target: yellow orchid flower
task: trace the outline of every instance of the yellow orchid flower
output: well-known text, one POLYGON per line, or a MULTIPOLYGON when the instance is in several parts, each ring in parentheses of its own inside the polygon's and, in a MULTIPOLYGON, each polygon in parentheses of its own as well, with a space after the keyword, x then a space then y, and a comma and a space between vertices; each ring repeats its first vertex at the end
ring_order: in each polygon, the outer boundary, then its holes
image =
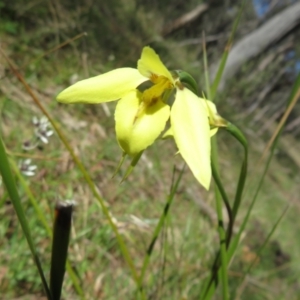
POLYGON ((170 117, 172 133, 180 153, 190 168, 197 180, 208 190, 211 178, 210 154, 211 150, 210 139, 210 122, 211 114, 216 112, 215 107, 212 103, 208 105, 206 100, 199 98, 181 83, 179 77, 172 74, 164 65, 153 49, 149 47, 144 47, 136 69, 132 68, 120 68, 101 75, 84 80, 78 82, 63 91, 57 97, 57 101, 65 103, 76 103, 80 102, 91 103, 99 103, 119 100, 115 111, 116 133, 118 142, 123 151, 131 156, 135 156, 153 143, 165 128, 167 121, 170 117), (170 107, 166 102, 172 91, 176 91, 174 104, 170 107), (150 81, 153 85, 142 92, 137 88, 146 81, 150 81))

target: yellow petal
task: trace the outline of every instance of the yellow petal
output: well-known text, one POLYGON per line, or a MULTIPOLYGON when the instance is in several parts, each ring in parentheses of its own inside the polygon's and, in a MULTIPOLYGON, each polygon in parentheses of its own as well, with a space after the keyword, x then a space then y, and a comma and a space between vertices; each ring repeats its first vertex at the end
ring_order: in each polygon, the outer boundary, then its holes
MULTIPOLYGON (((217 112, 216 106, 212 101, 206 100, 202 98, 198 98, 203 101, 202 102, 206 109, 208 117, 209 117, 209 123, 211 126, 215 126, 214 122, 215 118, 216 117, 218 113, 217 112)), ((215 128, 210 129, 210 137, 214 136, 217 132, 218 131, 218 127, 213 127, 215 128)))
POLYGON ((151 47, 147 46, 148 47, 144 47, 142 52, 141 57, 138 62, 138 69, 140 73, 144 76, 149 78, 150 79, 152 74, 153 75, 164 76, 170 80, 170 82, 174 83, 174 80, 171 74, 162 62, 159 57, 151 47))
POLYGON ((57 101, 65 103, 75 103, 79 102, 92 103, 96 103, 107 102, 117 100, 121 98, 129 92, 135 89, 139 85, 148 79, 140 74, 137 69, 129 68, 119 68, 95 77, 80 81, 69 87, 60 93, 57 97, 57 101))
MULTIPOLYGON (((164 134, 163 133, 162 139, 173 138, 174 138, 174 136, 173 131, 171 126, 169 129, 168 128, 164 134)), ((217 133, 218 129, 219 128, 213 128, 211 129, 210 130, 210 137, 214 136, 217 133)))
POLYGON ((198 99, 201 100, 205 106, 205 107, 207 111, 208 116, 210 117, 217 114, 217 111, 216 106, 212 101, 201 98, 198 99))
POLYGON ((170 115, 170 107, 159 100, 154 104, 145 108, 145 109, 141 111, 141 98, 142 94, 138 91, 134 91, 129 93, 118 102, 115 113, 116 129, 117 138, 120 146, 127 154, 133 156, 151 145, 164 129, 167 121, 170 115))
POLYGON ((200 98, 199 98, 203 103, 207 110, 207 112, 209 119, 209 123, 213 128, 211 131, 211 136, 213 136, 217 131, 219 127, 227 127, 228 125, 228 121, 227 121, 220 116, 217 111, 215 104, 212 102, 211 101, 200 98))
POLYGON ((218 127, 210 129, 210 137, 214 136, 217 132, 218 131, 218 127))
POLYGON ((162 137, 162 139, 173 138, 174 137, 172 127, 168 128, 165 132, 162 137))
POLYGON ((196 178, 206 189, 208 189, 211 181, 211 160, 210 156, 211 152, 210 135, 210 131, 207 111, 201 100, 197 96, 187 89, 185 88, 182 90, 177 89, 176 98, 171 110, 171 124, 175 140, 180 153, 196 178))

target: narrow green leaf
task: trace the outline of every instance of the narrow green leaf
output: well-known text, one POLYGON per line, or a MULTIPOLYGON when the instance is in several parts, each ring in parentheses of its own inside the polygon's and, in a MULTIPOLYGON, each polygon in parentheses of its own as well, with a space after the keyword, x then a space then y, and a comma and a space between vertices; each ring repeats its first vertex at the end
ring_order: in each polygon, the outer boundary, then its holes
POLYGON ((136 155, 132 160, 130 165, 127 169, 124 176, 123 177, 121 181, 121 183, 127 179, 132 172, 134 168, 138 162, 142 155, 144 151, 142 151, 136 155))
POLYGON ((10 168, 7 156, 4 145, 0 135, 0 173, 2 177, 3 182, 6 188, 14 208, 23 231, 37 268, 45 291, 48 300, 51 300, 51 296, 48 285, 43 272, 42 266, 38 257, 38 255, 33 242, 29 226, 24 212, 15 182, 13 175, 10 168))
POLYGON ((248 143, 245 137, 241 131, 233 124, 232 123, 228 123, 226 130, 232 135, 240 142, 244 149, 244 158, 241 169, 236 193, 232 211, 233 215, 233 224, 236 217, 242 199, 242 195, 246 181, 248 164, 248 143))
POLYGON ((281 222, 283 218, 287 212, 290 206, 289 204, 288 204, 283 211, 279 217, 264 241, 262 245, 259 249, 256 254, 256 258, 252 261, 247 270, 245 274, 244 275, 244 279, 246 275, 249 274, 252 268, 255 264, 258 258, 259 257, 260 257, 262 252, 264 251, 265 247, 268 243, 275 232, 278 226, 281 222))
POLYGON ((217 144, 216 135, 212 139, 212 156, 211 154, 213 176, 217 179, 215 189, 215 195, 216 205, 218 220, 218 228, 220 247, 219 251, 216 256, 215 260, 212 267, 212 272, 209 278, 205 281, 200 294, 200 299, 209 299, 212 294, 211 291, 214 292, 218 282, 218 279, 220 279, 222 283, 222 292, 223 300, 225 300, 229 298, 228 284, 227 265, 229 260, 228 258, 226 246, 226 235, 224 227, 222 211, 222 207, 221 194, 220 190, 218 186, 220 183, 221 190, 225 193, 222 188, 221 181, 219 180, 218 169, 218 163, 217 144))
POLYGON ((226 208, 229 220, 228 230, 229 228, 230 230, 231 231, 227 232, 226 241, 226 247, 228 247, 231 237, 232 233, 233 223, 233 216, 231 207, 229 201, 228 197, 221 181, 221 179, 218 172, 217 171, 214 161, 211 162, 212 170, 212 174, 215 182, 219 190, 221 196, 226 208))
POLYGON ((113 179, 119 171, 124 162, 126 157, 126 153, 124 152, 123 151, 121 158, 115 171, 112 177, 113 179))
POLYGON ((231 49, 234 37, 240 21, 243 10, 247 0, 243 0, 237 16, 235 19, 231 32, 229 39, 227 43, 221 59, 220 64, 213 83, 211 87, 211 99, 209 100, 215 100, 216 93, 226 64, 230 49, 231 49))
POLYGON ((207 58, 206 46, 205 35, 203 31, 202 37, 202 41, 203 59, 204 69, 205 83, 207 95, 207 99, 211 100, 212 101, 211 89, 210 85, 209 74, 207 58))
MULTIPOLYGON (((273 235, 278 226, 281 222, 287 211, 289 207, 289 205, 287 205, 272 228, 268 235, 264 241, 262 245, 257 252, 255 257, 249 265, 248 269, 247 270, 244 274, 239 285, 239 287, 243 286, 244 283, 247 276, 248 275, 249 275, 252 268, 254 266, 261 255, 263 251, 273 235)), ((242 292, 239 293, 240 288, 237 288, 234 294, 233 295, 233 299, 235 299, 238 292, 240 298, 242 294, 242 292)), ((244 289, 240 290, 243 291, 244 289)))
MULTIPOLYGON (((169 196, 168 196, 163 212, 155 229, 153 233, 152 238, 147 250, 143 263, 140 277, 139 278, 140 282, 140 286, 143 287, 143 282, 146 271, 149 264, 151 255, 155 244, 158 237, 162 229, 168 214, 170 208, 174 198, 183 174, 184 168, 185 167, 183 167, 174 185, 172 182, 172 184, 169 196)), ((174 169, 173 174, 176 173, 174 169)))

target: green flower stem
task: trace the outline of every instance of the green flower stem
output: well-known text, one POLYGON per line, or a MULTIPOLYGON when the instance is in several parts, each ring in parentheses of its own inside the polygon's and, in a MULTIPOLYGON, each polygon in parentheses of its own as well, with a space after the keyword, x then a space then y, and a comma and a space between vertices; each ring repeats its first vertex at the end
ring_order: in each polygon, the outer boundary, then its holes
POLYGON ((232 135, 240 142, 244 149, 244 158, 241 169, 239 179, 235 196, 235 198, 232 211, 233 215, 233 224, 234 222, 242 199, 242 195, 244 188, 247 175, 248 159, 248 143, 242 132, 234 125, 232 123, 228 123, 226 130, 232 135))
POLYGON ((221 270, 222 290, 223 300, 227 300, 229 295, 228 292, 228 283, 227 268, 227 264, 226 235, 223 221, 222 216, 222 205, 221 198, 219 190, 217 190, 216 193, 216 206, 218 218, 218 228, 220 244, 221 264, 221 270))
MULTIPOLYGON (((216 169, 215 163, 212 162, 212 171, 213 177, 222 197, 227 209, 228 214, 229 218, 229 222, 227 231, 226 236, 226 249, 227 249, 230 242, 232 236, 233 226, 232 219, 233 221, 231 208, 229 204, 228 198, 222 184, 218 173, 216 169)), ((212 266, 212 273, 209 280, 207 285, 206 286, 205 291, 203 295, 204 299, 210 299, 210 294, 208 298, 207 294, 212 284, 215 282, 216 287, 217 286, 218 278, 220 271, 220 251, 218 251, 212 266)), ((202 294, 200 298, 201 300, 202 298, 202 294)))
MULTIPOLYGON (((139 286, 139 278, 135 267, 132 259, 122 237, 121 236, 116 225, 113 221, 110 215, 109 211, 104 202, 104 201, 98 193, 93 182, 90 177, 88 173, 83 165, 76 155, 71 146, 58 126, 54 121, 50 115, 42 105, 20 73, 16 69, 8 58, 2 50, 0 49, 1 52, 8 63, 11 69, 15 75, 24 86, 26 90, 33 100, 38 107, 47 118, 63 143, 66 148, 69 152, 77 166, 81 172, 94 196, 97 200, 101 208, 103 213, 107 219, 115 235, 119 245, 124 258, 131 271, 132 276, 138 286, 139 286)), ((142 299, 146 299, 144 295, 142 295, 142 299)))
POLYGON ((0 173, 14 208, 23 231, 27 241, 29 247, 41 278, 44 289, 48 300, 52 299, 48 285, 43 272, 42 266, 38 257, 38 255, 34 245, 29 226, 24 212, 14 178, 10 168, 9 162, 6 153, 4 145, 0 135, 0 173))
MULTIPOLYGON (((229 295, 228 288, 227 264, 226 235, 224 227, 222 211, 222 206, 221 195, 220 190, 216 184, 215 191, 216 207, 218 219, 218 228, 220 245, 221 265, 221 274, 222 290, 223 300, 227 300, 229 295)), ((218 173, 217 164, 218 160, 217 151, 217 142, 216 137, 213 137, 212 140, 212 165, 214 165, 214 171, 217 175, 218 173)))
MULTIPOLYGON (((217 147, 215 136, 212 140, 212 173, 217 186, 215 195, 216 199, 217 212, 219 221, 219 236, 221 244, 219 253, 216 257, 212 268, 213 272, 207 285, 205 285, 204 292, 200 294, 204 296, 204 299, 211 299, 216 287, 212 282, 217 282, 219 274, 222 280, 223 300, 228 298, 227 262, 229 261, 229 257, 226 252, 231 240, 235 216, 236 216, 237 210, 241 201, 241 197, 244 185, 244 178, 241 179, 243 173, 246 177, 247 165, 246 161, 246 166, 243 164, 241 173, 234 204, 234 212, 232 212, 224 189, 219 178, 217 166, 217 147), (222 219, 222 204, 220 198, 221 194, 229 216, 229 224, 226 237, 222 219), (220 259, 221 254, 221 269, 219 269, 220 259)), ((224 52, 213 84, 210 87, 207 61, 205 40, 203 35, 203 52, 205 76, 207 95, 209 100, 214 100, 217 90, 220 81, 223 73, 236 30, 238 26, 244 6, 247 1, 244 0, 238 14, 233 26, 230 37, 228 41, 224 52)))
POLYGON ((214 161, 212 161, 211 164, 212 170, 212 174, 215 182, 219 190, 220 194, 221 195, 227 211, 229 221, 228 230, 226 236, 226 248, 228 247, 232 235, 233 225, 233 216, 232 211, 227 195, 223 186, 214 161))
MULTIPOLYGON (((212 158, 212 170, 214 179, 217 185, 222 196, 224 202, 228 211, 230 211, 229 218, 229 223, 226 236, 226 240, 227 256, 228 262, 232 257, 238 244, 236 237, 233 240, 233 246, 230 244, 232 236, 233 231, 233 227, 238 210, 242 199, 242 195, 247 175, 248 148, 248 144, 246 139, 240 130, 233 124, 228 122, 226 130, 236 138, 242 145, 244 149, 244 158, 241 169, 234 202, 232 211, 231 210, 228 199, 225 192, 216 169, 215 163, 212 158)), ((204 299, 210 299, 214 291, 216 286, 211 284, 216 281, 222 270, 219 270, 219 265, 220 261, 219 253, 216 257, 213 266, 214 273, 212 274, 209 282, 205 290, 204 299)))
MULTIPOLYGON (((216 136, 214 136, 211 141, 212 146, 211 155, 211 160, 212 174, 216 184, 215 191, 216 206, 218 219, 218 228, 220 244, 220 249, 218 253, 215 258, 212 268, 212 273, 208 282, 203 288, 204 294, 202 292, 200 295, 200 299, 202 299, 202 294, 206 300, 207 292, 213 283, 215 282, 217 286, 219 272, 217 271, 221 268, 220 275, 222 283, 222 290, 223 300, 227 300, 229 295, 228 288, 227 263, 227 244, 230 239, 233 226, 232 219, 232 213, 228 198, 221 182, 218 171, 218 160, 217 143, 216 136), (228 241, 226 235, 223 222, 222 210, 222 206, 221 195, 226 207, 229 219, 229 227, 228 241)), ((207 95, 208 99, 213 100, 210 86, 207 59, 205 39, 204 32, 203 34, 203 41, 202 45, 203 51, 203 55, 204 71, 206 87, 207 95)))
POLYGON ((165 204, 163 212, 155 229, 150 243, 147 250, 146 255, 144 259, 142 267, 141 274, 139 278, 140 282, 140 286, 143 286, 143 281, 145 276, 146 270, 149 264, 151 255, 155 244, 158 237, 163 227, 165 220, 167 216, 172 203, 179 184, 183 174, 184 168, 183 168, 178 177, 175 184, 171 188, 170 195, 168 196, 166 204, 165 204))
MULTIPOLYGON (((52 231, 44 215, 37 202, 36 198, 35 198, 20 171, 15 162, 11 159, 10 161, 10 165, 12 166, 14 172, 17 176, 19 181, 28 197, 39 219, 43 225, 49 237, 52 238, 52 231)), ((66 269, 71 279, 73 285, 76 291, 82 300, 86 299, 85 298, 84 293, 80 285, 78 278, 75 273, 69 261, 67 261, 66 269)))

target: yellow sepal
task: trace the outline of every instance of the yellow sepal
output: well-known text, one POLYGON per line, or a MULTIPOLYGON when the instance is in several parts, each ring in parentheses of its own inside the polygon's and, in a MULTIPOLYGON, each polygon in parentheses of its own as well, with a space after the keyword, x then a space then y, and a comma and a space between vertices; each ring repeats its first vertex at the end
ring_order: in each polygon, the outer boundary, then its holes
POLYGON ((80 81, 69 87, 60 93, 57 97, 57 101, 64 103, 76 103, 80 102, 87 103, 99 103, 112 101, 117 100, 125 96, 139 85, 148 79, 141 75, 137 69, 129 68, 119 68, 121 69, 116 69, 98 76, 87 79, 80 81))
POLYGON ((193 93, 186 88, 182 90, 178 89, 176 94, 176 98, 171 110, 171 124, 174 138, 180 153, 196 178, 206 189, 208 189, 211 181, 211 157, 210 159, 211 152, 210 131, 207 111, 201 100, 193 93))
POLYGON ((165 66, 160 59, 160 57, 156 54, 154 50, 148 46, 143 48, 142 52, 141 57, 138 61, 138 69, 140 73, 144 76, 149 78, 149 80, 154 73, 157 76, 163 76, 169 79, 171 83, 174 83, 174 79, 169 71, 165 66))
POLYGON ((116 129, 117 138, 120 146, 127 154, 134 156, 152 144, 158 137, 164 129, 167 121, 170 115, 170 107, 160 100, 153 104, 143 108, 141 100, 142 94, 136 90, 129 93, 118 102, 115 113, 116 129))

